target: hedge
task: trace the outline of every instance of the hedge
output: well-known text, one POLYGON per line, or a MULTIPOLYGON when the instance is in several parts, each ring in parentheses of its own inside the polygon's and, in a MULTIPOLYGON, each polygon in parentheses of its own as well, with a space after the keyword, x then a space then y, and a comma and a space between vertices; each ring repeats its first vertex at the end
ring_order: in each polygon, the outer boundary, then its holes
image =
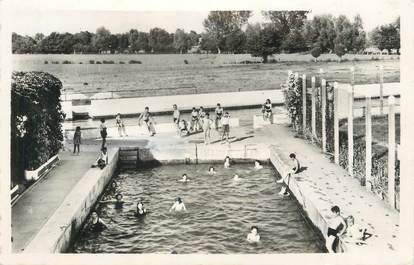
POLYGON ((11 172, 12 182, 20 182, 24 181, 24 170, 34 170, 47 161, 48 159, 57 154, 62 145, 63 138, 62 125, 65 115, 62 110, 60 100, 62 85, 61 81, 53 75, 43 72, 13 72, 12 76, 11 99, 11 172))

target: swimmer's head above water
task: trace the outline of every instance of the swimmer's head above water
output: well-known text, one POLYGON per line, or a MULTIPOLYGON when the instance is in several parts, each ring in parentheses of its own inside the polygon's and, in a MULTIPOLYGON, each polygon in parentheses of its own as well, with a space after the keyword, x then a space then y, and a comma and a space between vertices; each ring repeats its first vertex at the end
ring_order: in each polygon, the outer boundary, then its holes
POLYGON ((118 193, 117 195, 116 193, 115 199, 118 201, 122 201, 123 197, 124 196, 120 193, 118 193))

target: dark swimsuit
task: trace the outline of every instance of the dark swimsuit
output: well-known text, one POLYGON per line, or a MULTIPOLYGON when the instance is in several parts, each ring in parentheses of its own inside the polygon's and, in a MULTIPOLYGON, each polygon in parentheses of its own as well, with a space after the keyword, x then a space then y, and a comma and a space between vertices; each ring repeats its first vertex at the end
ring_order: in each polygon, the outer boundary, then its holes
POLYGON ((264 104, 264 108, 265 112, 272 112, 272 104, 270 103, 266 103, 268 104, 264 104))
POLYGON ((99 218, 96 223, 91 223, 90 230, 95 233, 98 233, 102 231, 106 228, 105 225, 104 226, 100 220, 99 218))
POLYGON ((142 213, 138 212, 140 211, 138 209, 135 213, 135 216, 138 217, 143 217, 148 213, 146 211, 142 211, 142 213))

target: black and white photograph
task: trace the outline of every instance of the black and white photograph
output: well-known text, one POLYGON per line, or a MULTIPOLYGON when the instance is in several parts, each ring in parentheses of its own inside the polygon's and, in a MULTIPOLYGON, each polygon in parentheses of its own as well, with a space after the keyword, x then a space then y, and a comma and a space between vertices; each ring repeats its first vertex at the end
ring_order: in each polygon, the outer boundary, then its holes
POLYGON ((281 3, 218 7, 197 7, 196 1, 189 7, 166 5, 159 8, 126 8, 128 1, 120 1, 120 7, 107 8, 74 1, 78 7, 32 1, 6 4, 2 0, 2 68, 2 105, 2 145, 7 155, 2 162, 2 190, 1 253, 22 258, 19 264, 45 264, 51 261, 30 259, 39 255, 58 254, 102 260, 109 254, 107 262, 144 264, 149 254, 164 257, 166 265, 183 256, 182 264, 209 264, 217 254, 225 254, 222 264, 250 264, 268 260, 270 264, 411 264, 413 256, 413 190, 412 149, 413 117, 410 111, 414 83, 413 70, 414 38, 407 27, 414 12, 414 2, 393 0, 363 1, 324 0, 318 3, 297 0, 288 8, 281 3))

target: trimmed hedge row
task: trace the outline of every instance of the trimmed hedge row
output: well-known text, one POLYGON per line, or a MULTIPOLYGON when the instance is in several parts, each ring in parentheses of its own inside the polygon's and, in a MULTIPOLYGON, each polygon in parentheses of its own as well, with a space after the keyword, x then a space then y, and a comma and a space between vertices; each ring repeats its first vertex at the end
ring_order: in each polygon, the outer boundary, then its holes
POLYGON ((12 182, 20 182, 24 180, 24 170, 32 170, 37 168, 57 153, 62 146, 63 136, 61 124, 64 120, 65 115, 62 110, 60 100, 62 85, 61 81, 53 75, 43 72, 13 72, 12 76, 11 99, 11 172, 12 182))

